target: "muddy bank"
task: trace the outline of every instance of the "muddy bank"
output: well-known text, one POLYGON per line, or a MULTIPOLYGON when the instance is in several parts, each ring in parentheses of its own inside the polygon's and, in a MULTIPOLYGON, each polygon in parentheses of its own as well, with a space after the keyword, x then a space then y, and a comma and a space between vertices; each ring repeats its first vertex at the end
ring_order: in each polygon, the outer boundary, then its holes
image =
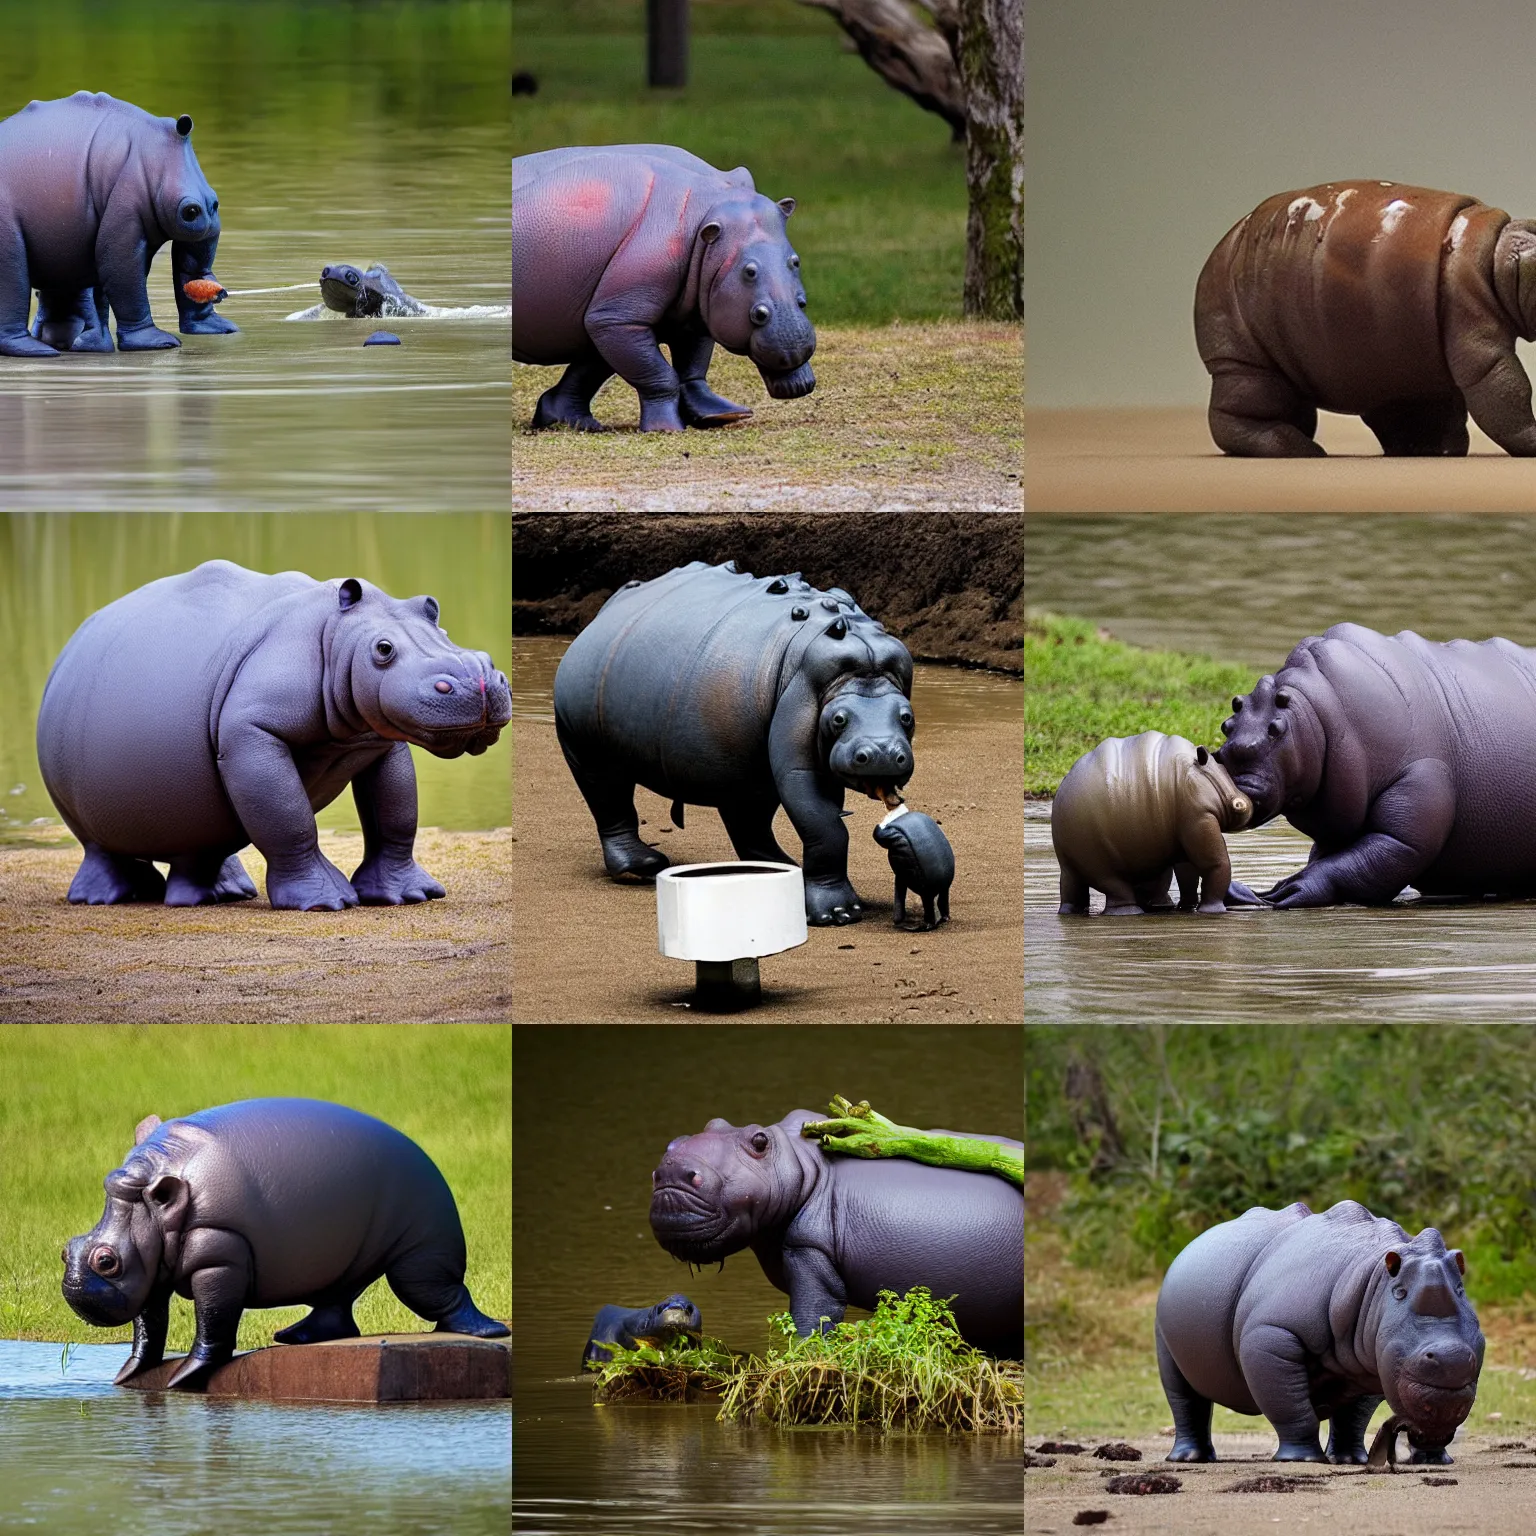
MULTIPOLYGON (((359 908, 343 913, 273 911, 263 899, 217 907, 174 909, 148 905, 76 907, 65 896, 79 861, 79 847, 20 843, 0 848, 0 926, 8 939, 0 959, 0 1022, 366 1022, 386 1023, 497 1020, 510 1017, 511 882, 508 870, 509 832, 421 832, 416 857, 448 888, 447 899, 400 908, 359 908)), ((350 871, 362 859, 362 835, 322 833, 322 850, 340 867, 350 871)), ((264 889, 265 861, 251 848, 241 858, 259 890, 264 889)))
POLYGON ((799 570, 815 586, 847 588, 864 608, 903 640, 915 658, 1022 672, 1023 558, 1022 518, 977 512, 931 511, 850 516, 838 513, 765 513, 746 515, 516 514, 513 529, 513 634, 575 634, 628 579, 650 579, 693 559, 716 564, 733 558, 741 569, 762 575, 799 570))

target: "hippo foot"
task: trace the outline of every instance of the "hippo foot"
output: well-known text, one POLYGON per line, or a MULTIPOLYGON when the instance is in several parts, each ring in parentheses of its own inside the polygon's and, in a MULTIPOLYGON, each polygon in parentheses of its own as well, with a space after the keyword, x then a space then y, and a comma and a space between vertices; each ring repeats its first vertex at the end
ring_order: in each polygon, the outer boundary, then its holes
POLYGON ((1413 1445, 1410 1440, 1411 1453, 1407 1460, 1414 1465, 1449 1465, 1454 1463, 1444 1446, 1432 1447, 1421 1447, 1413 1445))
POLYGON ((351 883, 361 903, 365 905, 389 905, 412 904, 445 897, 445 888, 412 859, 369 858, 353 874, 351 883))
POLYGON ((0 337, 0 355, 15 357, 29 357, 34 358, 55 357, 60 355, 58 349, 25 333, 17 336, 0 337))
POLYGON ((299 910, 342 910, 359 904, 358 894, 342 872, 322 855, 316 854, 311 863, 293 871, 277 871, 269 864, 267 879, 267 891, 269 902, 274 909, 299 910))
POLYGON ((862 906, 854 889, 847 880, 831 882, 807 882, 805 888, 806 919, 808 924, 819 926, 841 926, 860 921, 863 914, 862 906))
POLYGON ((110 353, 114 351, 114 345, 111 335, 103 328, 89 328, 81 331, 70 343, 69 350, 78 353, 110 353))
POLYGON ((1266 904, 1282 909, 1325 906, 1337 903, 1340 899, 1327 875, 1316 873, 1316 866, 1310 866, 1279 882, 1275 886, 1260 894, 1260 899, 1266 904))
POLYGON ((222 316, 215 313, 205 317, 183 320, 178 327, 183 334, 229 334, 238 332, 238 326, 222 316))
POLYGON ((716 394, 701 380, 684 380, 680 408, 683 420, 690 426, 697 428, 710 428, 728 425, 751 417, 753 413, 750 408, 736 404, 716 394))
POLYGON ((665 854, 641 841, 637 835, 627 833, 602 840, 605 869, 609 876, 615 878, 630 876, 650 880, 661 870, 669 867, 671 861, 665 854))
POLYGON ((1227 909, 1225 904, 1222 900, 1201 901, 1195 909, 1197 913, 1205 915, 1224 915, 1227 909))
POLYGON ((592 415, 584 402, 574 402, 561 394, 557 385, 540 396, 530 426, 535 431, 559 427, 565 427, 582 432, 601 433, 609 430, 592 415))
POLYGON ((480 1311, 465 1291, 461 1301, 451 1312, 439 1320, 435 1332, 454 1333, 483 1338, 498 1338, 510 1336, 511 1329, 480 1311))
POLYGON ((167 1388, 193 1391, 205 1389, 209 1378, 217 1368, 228 1362, 233 1356, 233 1347, 194 1346, 193 1350, 183 1360, 167 1381, 167 1388))
POLYGON ((1171 1450, 1165 1459, 1170 1462, 1198 1463, 1215 1462, 1217 1458, 1213 1445, 1209 1443, 1200 1443, 1190 1439, 1176 1439, 1171 1450))
POLYGON ((1103 910, 1103 915, 1107 917, 1113 917, 1145 915, 1145 909, 1133 902, 1128 903, 1120 903, 1106 904, 1103 910))
POLYGON ((1326 1464, 1328 1459, 1315 1439, 1312 1443, 1281 1442, 1272 1460, 1281 1462, 1294 1461, 1316 1462, 1326 1464))
POLYGON ((258 894, 255 887, 236 854, 224 860, 212 883, 198 879, 196 875, 173 865, 166 886, 164 901, 166 906, 195 906, 252 899, 258 894))
POLYGON ((281 1344, 300 1345, 361 1336, 350 1306, 343 1307, 315 1307, 305 1318, 273 1334, 274 1341, 281 1344))
POLYGON ((1350 1451, 1342 1452, 1336 1452, 1330 1451, 1327 1455, 1328 1462, 1337 1465, 1366 1465, 1369 1461, 1369 1456, 1363 1444, 1350 1451))
POLYGON ((166 880, 149 860, 108 854, 94 845, 86 845, 84 859, 69 888, 68 899, 72 904, 104 905, 137 902, 162 902, 166 892, 166 880))
POLYGON ((680 432, 686 429, 678 396, 648 399, 642 396, 639 430, 643 432, 680 432))
POLYGON ((131 331, 119 330, 117 340, 118 350, 126 352, 145 350, 165 350, 179 347, 180 343, 176 336, 166 332, 151 324, 131 331))
POLYGON ((1090 906, 1086 903, 1078 904, 1070 902, 1062 902, 1058 908, 1058 916, 1086 916, 1090 914, 1090 906))

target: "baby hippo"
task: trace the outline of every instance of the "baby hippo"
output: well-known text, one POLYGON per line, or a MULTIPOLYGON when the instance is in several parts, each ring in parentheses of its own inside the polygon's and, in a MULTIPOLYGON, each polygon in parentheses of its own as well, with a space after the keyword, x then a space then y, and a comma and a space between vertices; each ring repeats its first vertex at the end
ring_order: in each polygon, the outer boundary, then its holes
POLYGON ((1177 874, 1180 910, 1195 908, 1206 914, 1223 914, 1230 890, 1236 900, 1249 900, 1246 887, 1234 886, 1223 833, 1247 827, 1253 813, 1252 803, 1209 752, 1181 737, 1150 731, 1134 737, 1108 739, 1078 760, 1061 783, 1052 806, 1052 840, 1060 868, 1061 915, 1087 914, 1091 888, 1104 892, 1106 916, 1132 915, 1170 907, 1170 876, 1177 874))
POLYGON ((955 870, 953 849, 937 822, 901 803, 880 821, 873 834, 875 841, 886 849, 895 878, 895 924, 911 931, 929 931, 949 919, 949 893, 955 870), (906 899, 909 888, 923 900, 923 919, 915 927, 906 923, 906 899))
POLYGON ((597 1313, 583 1355, 583 1368, 596 1370, 612 1360, 614 1346, 631 1349, 640 1344, 662 1348, 677 1337, 698 1337, 702 1327, 702 1316, 696 1305, 686 1295, 674 1294, 650 1308, 627 1309, 614 1305, 603 1306, 597 1313))

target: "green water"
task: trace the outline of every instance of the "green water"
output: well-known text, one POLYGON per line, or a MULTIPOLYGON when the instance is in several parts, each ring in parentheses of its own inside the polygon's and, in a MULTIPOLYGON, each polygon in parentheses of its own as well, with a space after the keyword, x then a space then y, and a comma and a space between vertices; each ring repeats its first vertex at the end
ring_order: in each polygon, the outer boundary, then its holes
MULTIPOLYGON (((374 321, 286 322, 285 317, 318 301, 317 273, 326 262, 385 263, 408 291, 437 307, 507 306, 510 268, 507 90, 510 33, 506 0, 423 3, 241 3, 231 0, 32 4, 0 2, 0 113, 80 89, 103 90, 160 115, 192 114, 198 159, 219 196, 223 231, 215 271, 232 296, 220 310, 243 329, 232 337, 184 337, 179 352, 0 361, 0 506, 71 509, 504 508, 509 494, 508 318, 391 319, 401 348, 361 347, 374 321), (238 292, 300 283, 305 290, 242 298, 238 292)), ((165 252, 150 275, 150 301, 162 329, 176 328, 165 252)))
MULTIPOLYGON (((505 668, 510 647, 510 517, 505 514, 314 513, 306 514, 199 513, 121 515, 14 513, 0 517, 0 834, 42 820, 66 834, 42 785, 35 754, 35 723, 42 690, 56 655, 81 622, 104 604, 149 581, 219 557, 261 571, 301 570, 318 579, 357 575, 400 597, 429 592, 441 603, 441 622, 456 644, 486 651, 505 668)), ((485 754, 445 761, 413 748, 419 784, 421 825, 459 830, 506 826, 510 820, 510 755, 506 736, 485 754)), ((320 815, 322 827, 355 830, 358 825, 352 798, 346 793, 320 815)))

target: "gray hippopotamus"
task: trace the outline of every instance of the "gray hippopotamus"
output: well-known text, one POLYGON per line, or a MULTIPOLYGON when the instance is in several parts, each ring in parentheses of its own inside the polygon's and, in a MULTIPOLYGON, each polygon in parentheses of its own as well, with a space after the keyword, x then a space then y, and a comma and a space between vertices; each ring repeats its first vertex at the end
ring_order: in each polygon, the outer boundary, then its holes
POLYGON ((1388 455, 1466 455, 1468 448, 1467 414, 1509 454, 1536 454, 1530 383, 1516 354, 1515 339, 1536 340, 1536 225, 1462 195, 1386 181, 1343 181, 1272 196, 1239 222, 1215 248, 1198 281, 1195 305, 1196 344, 1212 379, 1209 420, 1214 442, 1228 454, 1262 456, 1321 455, 1314 437, 1318 408, 1361 416, 1388 455))
POLYGON ((486 751, 510 719, 509 685, 485 653, 460 649, 438 625, 439 607, 431 596, 398 601, 360 578, 323 582, 295 572, 267 576, 220 560, 133 590, 87 619, 61 652, 45 686, 38 722, 38 757, 44 782, 64 821, 84 845, 84 859, 69 891, 70 901, 97 904, 163 899, 169 905, 194 905, 256 895, 237 855, 250 842, 267 857, 267 893, 273 907, 303 909, 420 902, 445 891, 412 857, 418 805, 410 743, 446 758, 486 751), (320 851, 314 815, 351 783, 364 835, 364 859, 349 881, 320 851), (168 881, 153 861, 170 863, 168 881))
POLYGON ((1536 891, 1536 799, 1518 792, 1536 761, 1536 652, 1505 640, 1430 642, 1407 630, 1392 638, 1355 624, 1341 624, 1299 643, 1278 675, 1261 677, 1251 694, 1234 698, 1218 757, 1253 804, 1255 826, 1281 814, 1315 842, 1308 865, 1262 895, 1280 907, 1389 903, 1409 884, 1426 895, 1523 895, 1536 891))
POLYGON ((325 307, 353 318, 388 316, 421 316, 427 313, 426 306, 404 291, 384 266, 377 264, 365 270, 346 264, 332 264, 322 268, 319 281, 321 296, 325 307))
POLYGON ((928 931, 949 920, 949 894, 956 869, 951 845, 936 820, 903 804, 888 812, 872 832, 876 842, 885 849, 895 877, 894 900, 894 923, 906 928, 906 899, 909 888, 922 899, 923 917, 917 931, 928 931))
MULTIPOLYGON (((901 1294, 921 1285, 940 1298, 951 1297, 959 1331, 971 1344, 1003 1357, 1018 1358, 1023 1344, 1023 1189, 990 1174, 938 1167, 902 1159, 872 1160, 831 1156, 799 1133, 802 1125, 825 1117, 797 1109, 775 1124, 737 1126, 712 1118, 701 1133, 672 1140, 654 1172, 650 1222, 658 1243, 676 1258, 691 1264, 715 1263, 750 1246, 771 1285, 789 1294, 791 1315, 801 1336, 842 1319, 848 1305, 872 1310, 882 1289, 901 1294)), ((1010 1138, 939 1132, 1016 1147, 1010 1138)))
POLYGON ((612 1360, 614 1345, 629 1350, 643 1343, 660 1349, 677 1338, 697 1337, 702 1329, 701 1312, 687 1296, 677 1293, 649 1308, 629 1309, 613 1305, 602 1306, 596 1316, 582 1356, 583 1369, 598 1369, 612 1360))
POLYGON ((1233 883, 1224 833, 1247 827, 1255 808, 1221 764, 1206 750, 1181 737, 1151 730, 1130 738, 1109 738, 1078 759, 1060 784, 1052 804, 1051 833, 1060 869, 1060 914, 1086 915, 1094 887, 1106 895, 1105 915, 1129 915, 1170 907, 1169 882, 1177 874, 1180 909, 1222 914, 1229 898, 1246 903, 1254 899, 1246 887, 1233 883))
POLYGON ((785 234, 796 201, 759 195, 746 167, 724 173, 681 149, 656 145, 555 149, 513 159, 513 356, 520 363, 568 365, 559 383, 540 397, 532 427, 564 425, 588 431, 603 430, 590 411, 594 395, 616 372, 640 394, 642 432, 723 425, 752 414, 709 390, 706 377, 715 344, 753 359, 772 397, 789 400, 812 392, 815 340, 795 252, 785 234))
POLYGON ((841 816, 847 787, 895 804, 896 790, 913 772, 912 660, 906 648, 840 589, 822 592, 794 575, 762 577, 696 561, 648 582, 632 581, 615 593, 569 647, 557 670, 553 692, 557 733, 568 764, 596 822, 608 874, 651 877, 671 861, 639 839, 633 792, 638 783, 674 801, 673 817, 681 827, 686 803, 717 807, 739 858, 746 861, 792 863, 775 839, 771 823, 781 803, 803 841, 807 921, 820 925, 857 921, 863 909, 847 877, 847 835, 841 816))
POLYGON ((233 1355, 243 1309, 308 1305, 311 1313, 274 1336, 279 1343, 300 1344, 358 1336, 351 1309, 359 1294, 382 1275, 401 1302, 446 1332, 503 1338, 510 1330, 478 1310, 465 1287, 466 1243, 452 1193, 437 1166, 415 1142, 377 1119, 340 1105, 303 1099, 267 1098, 234 1103, 165 1122, 149 1115, 136 1129, 134 1150, 105 1180, 106 1204, 100 1222, 64 1248, 64 1299, 87 1322, 107 1328, 133 1322, 133 1351, 115 1379, 120 1384, 160 1363, 164 1355, 171 1293, 194 1301, 196 1333, 192 1350, 170 1378, 170 1387, 194 1387, 233 1355))
POLYGON ((224 334, 238 328, 215 312, 216 299, 194 299, 183 290, 192 280, 210 280, 220 232, 217 196, 203 175, 190 141, 192 118, 159 118, 105 94, 80 92, 64 99, 34 102, 0 123, 0 355, 42 357, 65 351, 112 351, 108 313, 116 317, 118 347, 125 351, 178 347, 176 337, 154 326, 146 283, 153 256, 168 240, 180 329, 185 334, 224 334), (27 329, 32 289, 39 291, 36 323, 27 329))
POLYGON ((1446 1445, 1473 1405, 1485 1342, 1461 1281, 1467 1267, 1460 1251, 1446 1249, 1439 1231, 1428 1227, 1412 1238, 1396 1222, 1374 1216, 1355 1201, 1344 1201, 1317 1215, 1300 1202, 1281 1210, 1256 1208, 1204 1232, 1176 1257, 1164 1280, 1156 1311, 1156 1344, 1162 1384, 1173 1414, 1176 1436, 1170 1461, 1215 1461, 1210 1431, 1213 1403, 1270 1420, 1280 1439, 1275 1459, 1365 1463, 1365 1429, 1383 1397, 1406 1424, 1415 1462, 1447 1463, 1446 1445), (1319 1445, 1319 1422, 1326 1417, 1332 1423, 1326 1455, 1319 1445))

